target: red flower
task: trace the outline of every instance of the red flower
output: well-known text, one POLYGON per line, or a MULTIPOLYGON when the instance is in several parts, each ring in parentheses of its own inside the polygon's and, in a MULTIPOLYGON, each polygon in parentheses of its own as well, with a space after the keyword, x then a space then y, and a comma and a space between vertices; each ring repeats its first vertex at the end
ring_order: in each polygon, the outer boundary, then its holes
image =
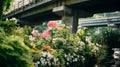
POLYGON ((50 36, 51 32, 48 30, 44 31, 41 35, 41 37, 46 38, 48 38, 50 36))
POLYGON ((48 23, 48 27, 56 28, 57 26, 57 22, 55 21, 49 21, 48 23))

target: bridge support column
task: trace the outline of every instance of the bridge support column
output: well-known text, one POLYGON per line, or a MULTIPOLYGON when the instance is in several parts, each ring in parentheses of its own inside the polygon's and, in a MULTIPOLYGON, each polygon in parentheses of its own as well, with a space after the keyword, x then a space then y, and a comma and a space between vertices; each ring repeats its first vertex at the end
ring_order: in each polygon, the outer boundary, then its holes
POLYGON ((78 19, 77 12, 75 12, 72 16, 68 16, 67 14, 67 16, 63 16, 62 19, 62 20, 65 24, 73 26, 72 27, 71 32, 74 33, 76 33, 78 26, 78 19))
POLYGON ((72 30, 71 31, 72 33, 76 33, 78 25, 78 13, 77 15, 78 11, 72 11, 72 9, 67 7, 63 5, 64 6, 61 6, 53 8, 53 12, 58 15, 61 16, 62 16, 62 20, 65 24, 72 25, 72 30))

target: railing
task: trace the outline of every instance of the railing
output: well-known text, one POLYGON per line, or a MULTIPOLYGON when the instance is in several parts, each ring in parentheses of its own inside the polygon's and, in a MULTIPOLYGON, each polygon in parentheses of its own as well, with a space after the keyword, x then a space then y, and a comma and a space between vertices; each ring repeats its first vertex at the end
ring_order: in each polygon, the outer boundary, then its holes
POLYGON ((115 24, 120 24, 120 16, 116 17, 111 17, 98 19, 93 19, 85 20, 81 20, 80 23, 81 26, 95 26, 99 25, 97 26, 102 25, 115 24))
POLYGON ((49 1, 53 1, 51 0, 23 0, 14 5, 12 7, 9 11, 5 12, 5 14, 8 14, 19 9, 24 7, 27 6, 38 3, 42 2, 40 3, 43 3, 49 1))

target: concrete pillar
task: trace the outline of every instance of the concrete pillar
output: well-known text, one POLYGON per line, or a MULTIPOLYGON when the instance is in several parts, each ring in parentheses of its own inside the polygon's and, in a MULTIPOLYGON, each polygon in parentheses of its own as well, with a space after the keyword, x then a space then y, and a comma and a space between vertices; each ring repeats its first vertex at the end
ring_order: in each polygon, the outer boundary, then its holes
POLYGON ((72 25, 72 31, 71 29, 72 33, 76 33, 78 25, 78 13, 77 15, 78 12, 76 10, 72 11, 73 10, 65 6, 61 6, 53 8, 53 12, 60 16, 62 16, 62 21, 66 23, 64 24, 72 25))
POLYGON ((65 21, 65 24, 73 26, 72 27, 71 33, 72 31, 72 33, 76 33, 78 26, 78 18, 77 13, 75 13, 71 16, 63 16, 62 19, 64 23, 65 21))
POLYGON ((75 11, 73 13, 73 20, 72 27, 73 25, 72 32, 72 33, 76 33, 78 28, 78 21, 79 23, 78 19, 79 21, 78 13, 79 12, 75 11))

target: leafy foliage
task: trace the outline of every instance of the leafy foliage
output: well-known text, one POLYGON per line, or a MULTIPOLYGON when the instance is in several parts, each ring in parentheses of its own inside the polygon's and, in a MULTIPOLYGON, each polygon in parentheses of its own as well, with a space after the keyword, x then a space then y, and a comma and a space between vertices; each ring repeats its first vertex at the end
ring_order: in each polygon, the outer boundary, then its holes
POLYGON ((21 35, 24 34, 24 31, 19 31, 19 29, 20 29, 15 21, 11 20, 12 21, 1 21, 0 24, 0 66, 5 67, 33 67, 32 63, 31 54, 31 49, 27 46, 25 45, 24 41, 25 41, 23 36, 21 35))
POLYGON ((92 37, 93 42, 102 44, 106 45, 110 47, 116 47, 116 48, 120 47, 119 42, 120 44, 120 31, 119 30, 115 30, 110 28, 106 29, 103 29, 100 34, 94 34, 92 37))
POLYGON ((107 45, 113 47, 118 47, 119 46, 120 48, 120 31, 109 29, 107 30, 106 31, 102 33, 103 38, 103 42, 107 45))
POLYGON ((0 20, 2 18, 3 12, 9 10, 12 5, 14 1, 15 0, 0 0, 0 20))

